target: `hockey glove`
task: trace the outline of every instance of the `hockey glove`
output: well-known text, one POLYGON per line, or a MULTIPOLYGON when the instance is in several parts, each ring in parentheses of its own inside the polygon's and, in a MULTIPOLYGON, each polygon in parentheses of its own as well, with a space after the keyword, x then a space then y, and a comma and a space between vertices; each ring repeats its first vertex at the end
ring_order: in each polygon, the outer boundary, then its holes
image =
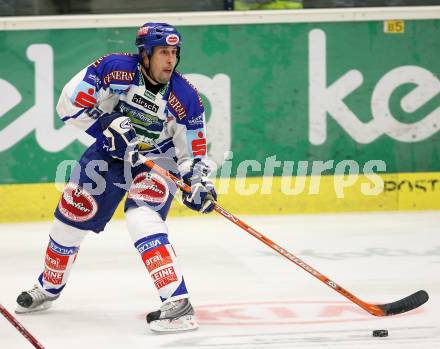
POLYGON ((123 160, 128 161, 134 166, 137 162, 139 157, 138 154, 138 138, 129 118, 118 112, 113 112, 113 113, 101 115, 98 119, 102 130, 102 135, 97 137, 97 142, 111 157, 123 160))
POLYGON ((213 183, 208 179, 209 170, 208 166, 200 159, 195 159, 189 172, 182 177, 185 183, 191 186, 191 193, 183 192, 183 203, 190 209, 203 213, 208 213, 214 210, 217 195, 213 183))

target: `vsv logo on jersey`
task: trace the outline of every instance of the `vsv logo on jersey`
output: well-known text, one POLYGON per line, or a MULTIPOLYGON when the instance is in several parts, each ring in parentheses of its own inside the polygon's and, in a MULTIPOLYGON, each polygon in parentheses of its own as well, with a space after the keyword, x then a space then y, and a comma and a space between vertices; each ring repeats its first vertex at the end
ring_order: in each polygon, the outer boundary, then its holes
POLYGON ((153 111, 151 112, 157 113, 159 106, 137 94, 134 94, 132 101, 133 102, 143 107, 148 110, 153 111))
POLYGON ((133 127, 132 126, 130 119, 126 119, 122 121, 119 126, 122 129, 129 130, 133 127))

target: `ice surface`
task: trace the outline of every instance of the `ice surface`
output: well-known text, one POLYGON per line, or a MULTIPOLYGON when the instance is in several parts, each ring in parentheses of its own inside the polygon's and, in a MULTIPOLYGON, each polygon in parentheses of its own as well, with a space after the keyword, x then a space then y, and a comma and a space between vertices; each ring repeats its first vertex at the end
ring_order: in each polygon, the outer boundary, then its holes
MULTIPOLYGON (((179 334, 157 335, 148 330, 144 315, 159 306, 159 299, 137 252, 133 246, 123 221, 113 221, 101 235, 90 234, 83 244, 69 282, 60 298, 51 310, 39 314, 16 315, 17 319, 47 348, 83 349, 94 348, 202 348, 206 349, 265 348, 440 348, 440 253, 439 212, 394 213, 276 216, 241 216, 247 223, 368 303, 386 303, 398 300, 420 289, 425 289, 431 297, 427 304, 417 310, 394 317, 378 318, 368 314, 310 275, 228 221, 214 213, 207 217, 169 218, 170 238, 180 259, 200 324, 199 331, 179 334), (372 336, 373 329, 389 329, 389 337, 377 338, 372 336)), ((0 224, 0 272, 1 282, 0 303, 12 312, 18 293, 32 286, 42 267, 50 223, 0 224)), ((0 315, 0 348, 28 348, 32 346, 0 315)))

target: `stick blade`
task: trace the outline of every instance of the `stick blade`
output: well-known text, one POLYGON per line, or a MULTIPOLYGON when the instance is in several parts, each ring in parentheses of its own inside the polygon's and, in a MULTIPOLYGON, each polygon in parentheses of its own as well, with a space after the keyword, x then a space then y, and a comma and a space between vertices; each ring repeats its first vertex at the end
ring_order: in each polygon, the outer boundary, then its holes
POLYGON ((428 301, 429 297, 428 293, 424 290, 420 290, 400 300, 387 304, 377 305, 383 312, 385 317, 386 316, 394 315, 404 313, 419 307, 428 301))

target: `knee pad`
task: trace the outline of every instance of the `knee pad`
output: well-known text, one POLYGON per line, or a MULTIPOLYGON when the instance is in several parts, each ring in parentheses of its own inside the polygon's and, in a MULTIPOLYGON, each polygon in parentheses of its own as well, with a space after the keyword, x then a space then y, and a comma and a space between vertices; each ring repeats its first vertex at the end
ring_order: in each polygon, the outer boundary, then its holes
POLYGON ((130 208, 125 212, 127 228, 132 239, 135 243, 139 240, 149 235, 159 234, 163 234, 168 235, 168 230, 166 224, 162 219, 159 214, 150 208, 145 206, 135 207, 130 208))
POLYGON ((74 246, 79 247, 82 241, 86 235, 88 231, 79 229, 64 223, 59 220, 55 218, 50 232, 50 237, 57 243, 64 246, 74 246))

